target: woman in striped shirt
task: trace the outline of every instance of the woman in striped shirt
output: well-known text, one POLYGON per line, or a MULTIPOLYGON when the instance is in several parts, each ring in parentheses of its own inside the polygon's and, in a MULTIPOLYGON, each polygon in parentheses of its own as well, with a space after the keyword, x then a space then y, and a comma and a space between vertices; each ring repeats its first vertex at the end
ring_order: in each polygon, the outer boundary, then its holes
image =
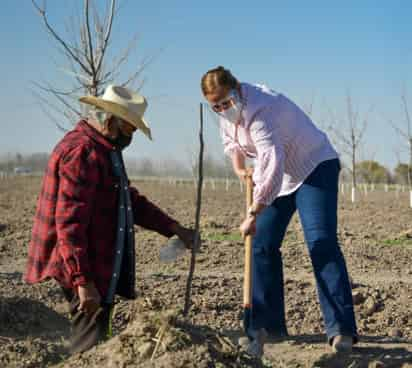
POLYGON ((284 95, 275 92, 262 85, 240 83, 226 68, 218 67, 207 72, 203 77, 201 83, 202 92, 214 111, 219 115, 221 132, 225 153, 231 157, 235 173, 243 179, 249 174, 245 166, 245 158, 254 158, 253 180, 254 184, 253 204, 240 228, 243 235, 254 234, 253 245, 253 305, 251 326, 247 332, 247 349, 252 353, 260 356, 263 352, 263 343, 269 336, 278 337, 287 335, 285 319, 282 261, 280 248, 287 227, 296 209, 299 214, 313 267, 328 340, 334 351, 350 351, 357 337, 350 282, 344 259, 337 240, 337 213, 338 181, 340 166, 338 155, 327 138, 326 134, 319 130, 302 110, 284 95))

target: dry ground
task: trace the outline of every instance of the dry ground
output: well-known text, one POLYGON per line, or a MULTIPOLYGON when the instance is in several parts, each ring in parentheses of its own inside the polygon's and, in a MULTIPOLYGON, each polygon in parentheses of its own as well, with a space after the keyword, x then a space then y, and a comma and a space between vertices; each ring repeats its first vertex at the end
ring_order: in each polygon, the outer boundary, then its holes
MULTIPOLYGON (((288 340, 266 346, 264 362, 252 361, 240 353, 232 343, 241 332, 241 318, 243 249, 237 230, 244 207, 244 198, 237 185, 229 190, 205 188, 202 215, 203 246, 198 256, 193 289, 193 302, 189 322, 165 316, 163 311, 180 309, 182 305, 189 257, 165 266, 158 261, 159 250, 166 240, 157 234, 141 230, 136 234, 139 299, 135 302, 118 300, 114 324, 116 336, 108 342, 81 356, 68 357, 65 349, 69 328, 63 297, 53 280, 33 287, 25 284, 22 280, 35 203, 40 183, 39 178, 17 178, 0 181, 0 367, 44 367, 56 364, 66 367, 137 367, 221 367, 254 366, 297 367, 412 367, 412 238, 411 230, 412 210, 408 208, 407 192, 396 198, 395 193, 370 193, 354 205, 348 202, 346 197, 341 198, 339 213, 339 235, 352 280, 356 314, 361 341, 350 356, 332 356, 326 345, 310 262, 298 220, 294 218, 289 228, 283 247, 285 273, 287 321, 290 336, 288 340), (161 343, 153 361, 149 360, 155 345, 155 334, 166 325, 161 343)), ((137 187, 174 217, 189 226, 193 222, 195 193, 192 185, 177 186, 139 182, 137 187)))

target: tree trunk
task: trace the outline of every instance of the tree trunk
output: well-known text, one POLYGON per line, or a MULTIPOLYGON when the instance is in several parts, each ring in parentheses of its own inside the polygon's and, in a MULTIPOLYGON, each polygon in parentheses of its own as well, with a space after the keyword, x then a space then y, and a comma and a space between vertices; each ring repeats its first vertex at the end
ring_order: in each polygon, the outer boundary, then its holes
POLYGON ((410 190, 412 190, 412 137, 409 137, 409 158, 408 175, 408 185, 410 190))
POLYGON ((356 177, 356 156, 355 147, 353 147, 352 152, 352 184, 353 188, 356 188, 357 184, 356 177))

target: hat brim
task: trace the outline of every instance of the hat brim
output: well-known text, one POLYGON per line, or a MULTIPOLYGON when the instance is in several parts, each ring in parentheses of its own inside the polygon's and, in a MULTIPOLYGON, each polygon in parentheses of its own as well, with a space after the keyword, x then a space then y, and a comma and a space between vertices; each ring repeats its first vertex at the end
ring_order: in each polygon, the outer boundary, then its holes
POLYGON ((123 106, 113 102, 104 100, 100 98, 93 96, 84 96, 79 98, 80 102, 95 106, 100 109, 110 113, 126 121, 130 124, 136 128, 140 130, 152 141, 151 131, 147 122, 140 116, 130 111, 123 106))

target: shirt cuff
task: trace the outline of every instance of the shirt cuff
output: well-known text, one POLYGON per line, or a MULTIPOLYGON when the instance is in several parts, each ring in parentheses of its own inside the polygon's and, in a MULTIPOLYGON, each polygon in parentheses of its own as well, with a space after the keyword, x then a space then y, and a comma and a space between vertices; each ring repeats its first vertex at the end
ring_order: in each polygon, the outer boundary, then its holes
POLYGON ((84 286, 90 281, 91 281, 90 277, 88 277, 85 275, 78 275, 72 277, 72 283, 73 287, 84 286))
POLYGON ((224 154, 230 157, 236 152, 241 150, 234 144, 230 144, 224 148, 224 154))
POLYGON ((173 228, 174 226, 179 224, 177 221, 170 219, 167 220, 167 226, 166 224, 165 229, 163 233, 160 234, 164 235, 164 236, 169 238, 177 234, 173 231, 173 228))

